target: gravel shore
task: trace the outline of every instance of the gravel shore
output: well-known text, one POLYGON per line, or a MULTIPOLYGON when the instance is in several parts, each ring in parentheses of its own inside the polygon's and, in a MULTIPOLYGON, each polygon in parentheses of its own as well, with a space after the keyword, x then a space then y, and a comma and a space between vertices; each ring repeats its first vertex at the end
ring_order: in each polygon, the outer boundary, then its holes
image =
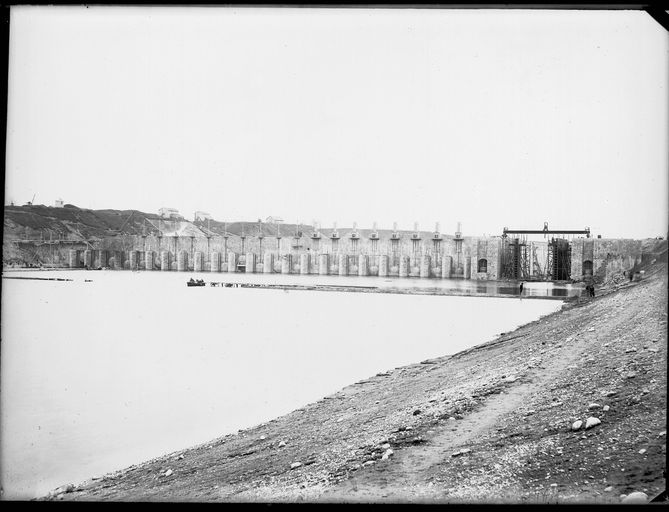
POLYGON ((628 283, 590 300, 566 304, 562 310, 465 351, 381 373, 270 422, 76 485, 62 486, 43 499, 87 501, 244 502, 416 502, 545 503, 568 502, 614 503, 639 498, 637 491, 652 499, 665 489, 666 446, 667 268, 664 262, 639 282, 628 283))

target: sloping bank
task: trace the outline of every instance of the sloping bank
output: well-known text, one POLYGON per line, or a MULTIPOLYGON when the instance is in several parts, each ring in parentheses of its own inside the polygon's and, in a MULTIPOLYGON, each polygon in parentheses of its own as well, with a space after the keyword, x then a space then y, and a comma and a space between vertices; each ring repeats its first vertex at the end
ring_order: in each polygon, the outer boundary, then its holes
POLYGON ((326 501, 571 502, 620 502, 622 496, 638 490, 651 498, 665 489, 667 269, 665 264, 639 283, 629 284, 612 293, 581 304, 568 304, 563 310, 526 325, 495 340, 457 354, 402 367, 355 384, 282 417, 198 447, 175 453, 79 485, 60 488, 47 499, 108 501, 326 501), (572 430, 579 419, 584 425, 572 430))

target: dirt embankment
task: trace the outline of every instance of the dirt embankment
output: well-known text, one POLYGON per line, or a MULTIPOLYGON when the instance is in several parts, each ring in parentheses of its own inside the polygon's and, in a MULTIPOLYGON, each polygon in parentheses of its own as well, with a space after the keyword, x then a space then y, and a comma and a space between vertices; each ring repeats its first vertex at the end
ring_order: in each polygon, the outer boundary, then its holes
POLYGON ((335 394, 269 422, 182 452, 174 453, 56 493, 49 499, 82 500, 157 501, 480 502, 583 502, 616 503, 633 491, 645 492, 650 499, 665 489, 666 432, 667 270, 665 262, 646 274, 646 278, 584 303, 567 305, 563 310, 522 327, 495 340, 460 353, 396 369, 346 387, 335 394), (587 418, 596 418, 600 423, 586 429, 587 418), (584 423, 575 430, 577 420, 584 423))

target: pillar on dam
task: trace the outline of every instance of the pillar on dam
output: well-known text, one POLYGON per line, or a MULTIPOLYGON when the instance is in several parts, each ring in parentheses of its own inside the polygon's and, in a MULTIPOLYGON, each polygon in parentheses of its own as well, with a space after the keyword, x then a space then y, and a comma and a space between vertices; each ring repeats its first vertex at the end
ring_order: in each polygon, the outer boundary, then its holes
POLYGON ((451 273, 452 257, 450 256, 444 256, 442 260, 442 268, 441 277, 444 278, 449 278, 451 277, 451 273))
POLYGON ((92 266, 92 250, 88 249, 87 248, 84 252, 84 266, 86 266, 89 268, 93 267, 92 266))
POLYGON ((245 263, 245 272, 248 273, 254 273, 256 270, 256 254, 251 252, 250 252, 246 254, 245 263))
POLYGON ((73 249, 72 248, 69 252, 69 267, 72 268, 76 268, 79 266, 78 251, 73 249))
POLYGON ((319 275, 328 275, 329 271, 329 255, 327 254, 322 254, 320 255, 319 256, 319 275))
POLYGON ((160 253, 160 257, 161 271, 169 271, 170 269, 170 255, 169 251, 163 251, 160 253))
POLYGON ((281 265, 281 273, 284 274, 290 274, 291 268, 291 259, 292 259, 290 254, 286 254, 282 256, 281 265))
POLYGON ((367 276, 369 273, 368 256, 366 255, 360 254, 358 257, 358 275, 361 276, 367 276))
POLYGON ((583 240, 583 260, 588 260, 593 261, 594 257, 594 246, 595 240, 590 238, 583 240))
POLYGON ((236 272, 237 268, 237 263, 236 254, 233 252, 228 252, 227 265, 227 271, 230 272, 236 272))
POLYGON ((187 258, 188 257, 187 252, 182 250, 177 255, 177 270, 180 271, 186 271, 188 270, 187 263, 188 263, 187 258))
POLYGON ((305 253, 300 256, 300 274, 309 274, 310 268, 310 255, 306 253, 305 253))
POLYGON ((108 265, 108 254, 106 250, 100 250, 98 254, 99 261, 98 262, 98 266, 103 267, 107 267, 108 265))
POLYGON ((130 267, 132 270, 138 269, 138 251, 134 250, 130 250, 128 256, 130 267))
POLYGON ((419 274, 421 278, 430 278, 431 257, 428 255, 423 255, 420 260, 420 267, 419 274))
POLYGON ((194 271, 197 272, 202 272, 203 270, 203 262, 204 264, 203 257, 203 253, 199 251, 196 251, 194 255, 194 271))
POLYGON ((274 271, 274 254, 270 252, 266 252, 264 255, 263 266, 263 273, 273 273, 274 271))
POLYGON ((471 279, 471 272, 472 268, 471 261, 472 263, 472 258, 468 257, 465 258, 464 267, 464 278, 467 279, 471 279))
POLYGON ((145 251, 145 270, 153 270, 154 268, 153 255, 153 251, 148 250, 150 251, 145 251))
POLYGON ((213 272, 220 272, 220 253, 218 252, 211 252, 210 255, 210 271, 213 272))
POLYGON ((114 268, 117 269, 123 269, 124 267, 124 255, 123 251, 113 251, 114 263, 114 268))
POLYGON ((408 277, 409 273, 409 268, 410 258, 407 256, 400 256, 399 261, 399 277, 408 277))
POLYGON ((338 259, 339 263, 339 267, 338 274, 341 276, 346 276, 348 273, 348 256, 345 254, 339 254, 339 258, 338 259))
POLYGON ((379 258, 379 269, 378 273, 379 277, 388 277, 389 257, 386 255, 380 255, 379 258))

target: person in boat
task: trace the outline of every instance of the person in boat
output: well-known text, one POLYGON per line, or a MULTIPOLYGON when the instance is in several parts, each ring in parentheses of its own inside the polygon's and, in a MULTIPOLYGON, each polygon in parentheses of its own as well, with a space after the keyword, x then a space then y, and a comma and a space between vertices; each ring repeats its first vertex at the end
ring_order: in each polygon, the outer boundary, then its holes
POLYGON ((190 278, 189 283, 191 283, 191 284, 195 283, 194 279, 192 278, 190 278))

